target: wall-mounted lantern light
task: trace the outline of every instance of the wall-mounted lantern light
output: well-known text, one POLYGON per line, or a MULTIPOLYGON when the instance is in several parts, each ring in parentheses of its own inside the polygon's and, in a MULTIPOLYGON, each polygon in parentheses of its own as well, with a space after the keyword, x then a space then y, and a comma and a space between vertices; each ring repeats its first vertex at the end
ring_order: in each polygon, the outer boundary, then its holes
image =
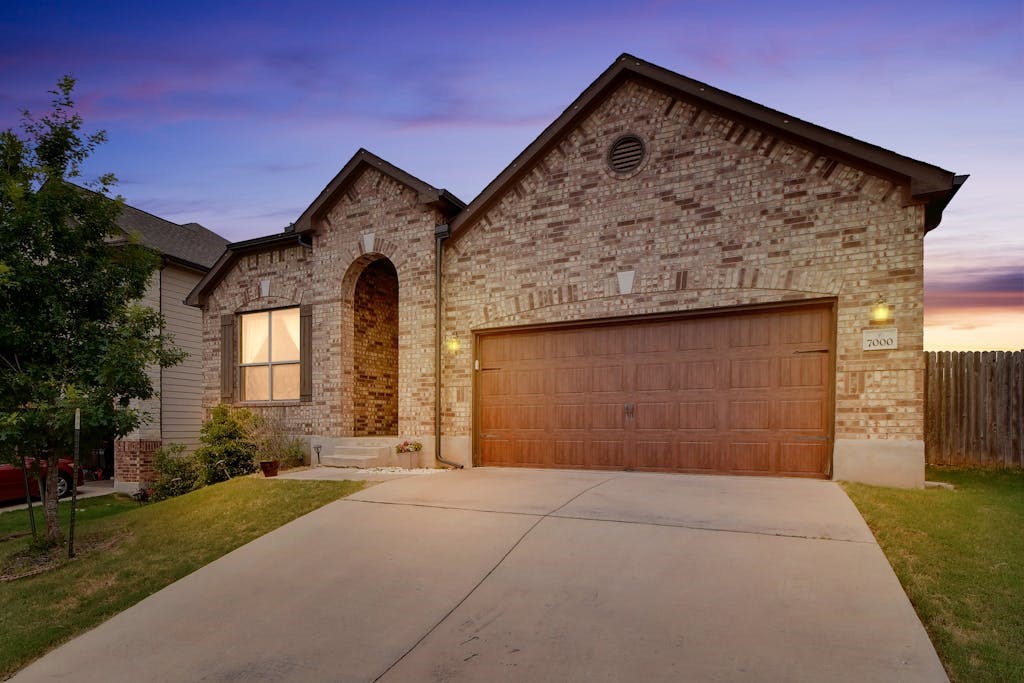
POLYGON ((449 337, 445 343, 445 346, 450 353, 455 353, 459 351, 461 347, 460 340, 456 337, 449 337))
POLYGON ((871 309, 871 324, 882 324, 891 323, 893 319, 893 308, 880 296, 871 309))

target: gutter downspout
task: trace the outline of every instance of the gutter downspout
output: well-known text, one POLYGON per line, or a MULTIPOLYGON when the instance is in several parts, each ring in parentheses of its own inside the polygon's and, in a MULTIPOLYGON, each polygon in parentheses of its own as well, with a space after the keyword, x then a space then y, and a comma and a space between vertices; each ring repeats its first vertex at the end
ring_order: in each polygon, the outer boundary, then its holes
POLYGON ((437 461, 454 468, 462 469, 464 465, 447 460, 441 456, 441 403, 442 341, 442 241, 450 236, 450 228, 448 224, 436 225, 434 231, 436 247, 435 252, 435 413, 435 444, 434 453, 437 461))

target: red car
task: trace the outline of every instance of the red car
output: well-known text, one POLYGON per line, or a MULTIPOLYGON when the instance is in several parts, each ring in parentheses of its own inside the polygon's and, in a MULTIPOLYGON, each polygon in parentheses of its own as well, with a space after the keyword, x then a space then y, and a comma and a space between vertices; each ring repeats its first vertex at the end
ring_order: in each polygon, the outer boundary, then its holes
MULTIPOLYGON (((25 497, 24 475, 21 468, 10 464, 0 464, 0 501, 15 500, 24 501, 25 497)), ((58 462, 58 497, 64 497, 71 494, 71 483, 74 477, 73 463, 71 459, 61 458, 58 462)), ((29 470, 29 486, 31 493, 35 498, 39 496, 39 483, 29 470)), ((45 481, 47 466, 45 461, 40 463, 42 476, 45 481)), ((79 467, 78 478, 78 485, 84 483, 83 471, 79 467)), ((34 459, 28 458, 29 465, 34 464, 34 459)))

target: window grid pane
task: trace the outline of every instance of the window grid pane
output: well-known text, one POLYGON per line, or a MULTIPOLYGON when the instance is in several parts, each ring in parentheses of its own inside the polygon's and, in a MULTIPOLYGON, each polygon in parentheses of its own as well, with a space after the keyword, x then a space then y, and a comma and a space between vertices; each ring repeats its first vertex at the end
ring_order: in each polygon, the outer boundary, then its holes
POLYGON ((299 358, 300 319, 299 308, 241 314, 240 364, 241 395, 242 401, 275 401, 298 400, 300 396, 300 371, 299 358))
POLYGON ((277 365, 272 365, 272 376, 273 400, 297 400, 299 397, 299 365, 296 363, 277 365))
POLYGON ((299 310, 294 308, 274 311, 271 314, 271 362, 299 361, 299 310))
POLYGON ((242 396, 244 401, 265 401, 270 399, 270 379, 269 366, 263 365, 256 366, 243 367, 242 380, 242 396))
POLYGON ((242 364, 259 363, 265 363, 269 361, 269 313, 264 312, 242 315, 242 337, 241 360, 242 364))

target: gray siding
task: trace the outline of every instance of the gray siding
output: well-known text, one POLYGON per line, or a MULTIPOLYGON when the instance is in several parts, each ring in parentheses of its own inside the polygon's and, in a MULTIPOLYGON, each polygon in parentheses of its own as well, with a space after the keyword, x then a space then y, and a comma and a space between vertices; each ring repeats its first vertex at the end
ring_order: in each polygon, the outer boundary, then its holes
POLYGON ((190 451, 197 445, 202 419, 202 313, 200 309, 183 304, 185 298, 201 278, 201 274, 169 265, 162 270, 162 310, 166 323, 166 331, 173 336, 175 345, 189 354, 180 364, 164 369, 162 374, 161 409, 161 430, 164 443, 181 443, 186 445, 190 451))

